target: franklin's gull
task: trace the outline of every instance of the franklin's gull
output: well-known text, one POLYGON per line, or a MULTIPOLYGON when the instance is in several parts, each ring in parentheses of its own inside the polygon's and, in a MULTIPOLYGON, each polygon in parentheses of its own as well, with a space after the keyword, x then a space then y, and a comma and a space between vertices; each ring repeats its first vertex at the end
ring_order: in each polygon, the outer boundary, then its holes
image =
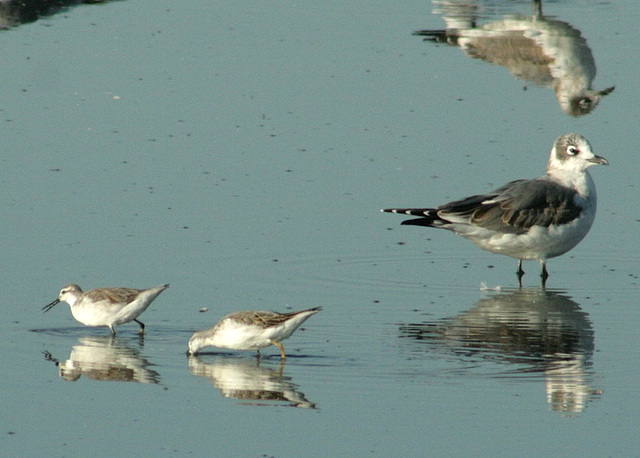
POLYGON ((557 139, 552 148, 547 168, 547 174, 539 178, 513 181, 487 194, 476 195, 448 203, 435 208, 390 208, 382 211, 415 216, 420 218, 407 220, 401 224, 423 226, 447 229, 467 239, 485 250, 519 259, 517 275, 520 281, 523 274, 522 260, 537 260, 541 263, 543 284, 548 276, 546 265, 547 259, 562 255, 576 246, 587 234, 595 218, 597 197, 595 185, 587 169, 594 165, 608 165, 607 159, 594 155, 588 141, 579 134, 564 134, 557 139))

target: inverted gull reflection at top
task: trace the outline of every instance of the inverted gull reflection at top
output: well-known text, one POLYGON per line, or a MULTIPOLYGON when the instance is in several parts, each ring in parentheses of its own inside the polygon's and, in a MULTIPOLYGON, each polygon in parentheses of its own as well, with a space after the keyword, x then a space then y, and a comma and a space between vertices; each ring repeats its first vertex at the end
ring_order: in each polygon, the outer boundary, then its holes
POLYGON ((591 50, 579 31, 565 22, 548 19, 542 15, 541 2, 533 2, 533 13, 529 15, 508 15, 499 20, 480 25, 476 24, 481 12, 478 4, 468 1, 434 1, 434 13, 442 14, 447 26, 447 30, 420 30, 414 34, 425 37, 425 41, 444 42, 461 47, 468 56, 506 67, 514 76, 542 87, 554 89, 561 108, 569 116, 580 116, 590 113, 604 96, 612 92, 614 87, 598 91, 591 88, 596 72, 596 67, 591 50))
POLYGON ((0 0, 0 30, 7 29, 29 23, 61 13, 68 13, 70 8, 83 4, 87 5, 101 3, 106 3, 110 0, 58 0, 54 1, 48 0, 0 0))

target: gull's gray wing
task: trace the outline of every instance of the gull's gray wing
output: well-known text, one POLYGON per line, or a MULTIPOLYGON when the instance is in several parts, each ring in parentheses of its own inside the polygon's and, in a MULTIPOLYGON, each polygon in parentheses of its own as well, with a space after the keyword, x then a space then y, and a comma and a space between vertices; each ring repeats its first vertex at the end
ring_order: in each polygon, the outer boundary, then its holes
POLYGON ((578 217, 583 209, 576 201, 576 192, 547 179, 538 179, 534 180, 519 180, 511 182, 489 194, 474 196, 446 204, 437 208, 437 214, 443 221, 460 222, 460 217, 468 217, 468 224, 476 225, 493 231, 508 233, 524 233, 534 226, 548 227, 551 225, 566 224, 578 217))

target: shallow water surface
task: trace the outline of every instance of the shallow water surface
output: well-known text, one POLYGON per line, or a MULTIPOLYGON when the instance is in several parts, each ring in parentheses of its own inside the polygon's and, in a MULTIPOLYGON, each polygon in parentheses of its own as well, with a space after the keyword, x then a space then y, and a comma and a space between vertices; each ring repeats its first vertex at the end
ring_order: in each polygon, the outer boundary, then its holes
POLYGON ((4 300, 0 332, 3 386, 0 447, 3 456, 108 456, 132 454, 219 456, 536 456, 634 456, 639 418, 638 256, 637 111, 633 101, 638 91, 635 21, 640 6, 590 1, 543 2, 543 16, 534 19, 531 1, 252 3, 129 2, 72 3, 34 13, 9 8, 1 36, 7 56, 0 110, 4 143, 1 172, 4 300), (547 288, 541 289, 538 262, 526 262, 522 289, 517 287, 516 260, 485 252, 445 231, 399 225, 402 218, 378 211, 392 206, 425 207, 490 190, 511 180, 543 175, 553 139, 566 132, 581 132, 612 165, 591 170, 599 195, 597 218, 588 236, 568 254, 550 260, 547 288), (208 328, 229 312, 248 309, 291 311, 323 306, 284 343, 288 357, 283 364, 275 346, 256 353, 211 348, 198 357, 186 357, 187 343, 192 332, 208 328), (141 339, 136 323, 119 326, 114 338, 106 328, 88 328, 75 321, 65 303, 44 315, 41 309, 70 281, 86 289, 111 286, 143 288, 164 283, 172 284, 141 317, 147 332, 141 339), (556 43, 554 65, 539 44, 550 35, 556 43), (503 52, 505 40, 519 50, 519 56, 488 55, 489 48, 503 52), (598 98, 570 102, 575 90, 598 98))

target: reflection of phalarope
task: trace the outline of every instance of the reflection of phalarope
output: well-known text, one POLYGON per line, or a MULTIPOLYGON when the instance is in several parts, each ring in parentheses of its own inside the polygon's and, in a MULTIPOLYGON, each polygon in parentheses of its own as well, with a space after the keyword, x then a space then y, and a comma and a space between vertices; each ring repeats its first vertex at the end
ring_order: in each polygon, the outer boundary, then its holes
POLYGON ((471 57, 506 67, 515 76, 540 86, 554 89, 559 103, 564 112, 572 116, 580 116, 590 113, 596 106, 602 97, 613 91, 614 87, 598 91, 591 88, 597 70, 592 53, 585 40, 578 31, 566 22, 548 19, 542 16, 541 1, 534 1, 534 14, 530 16, 507 16, 502 20, 476 26, 475 10, 470 9, 468 2, 444 1, 436 1, 447 24, 447 30, 424 30, 414 33, 430 40, 457 45, 471 57))
POLYGON ((599 164, 608 165, 607 159, 593 154, 590 144, 584 137, 576 134, 565 134, 557 139, 552 148, 547 168, 547 174, 537 179, 513 181, 487 194, 477 195, 442 205, 436 208, 395 208, 382 211, 415 216, 420 218, 403 221, 403 224, 442 228, 464 237, 485 250, 519 259, 518 278, 523 276, 522 260, 540 260, 543 282, 547 279, 546 260, 563 254, 575 247, 587 234, 595 218, 597 199, 595 185, 587 170, 591 166, 599 164))
POLYGON ((140 335, 144 334, 145 325, 136 318, 145 311, 156 297, 169 286, 168 284, 148 289, 142 290, 127 288, 99 288, 83 292, 81 288, 74 284, 69 284, 61 290, 58 298, 42 308, 46 312, 62 301, 69 304, 74 318, 81 323, 88 326, 108 326, 113 336, 117 333, 114 326, 134 321, 140 325, 140 335))
POLYGON ((159 383, 160 379, 159 374, 148 367, 153 365, 140 355, 139 345, 129 345, 126 340, 122 340, 111 336, 93 336, 79 338, 77 345, 73 346, 70 356, 66 361, 61 362, 54 358, 49 352, 45 352, 45 358, 55 363, 58 368, 60 377, 68 381, 76 381, 82 376, 92 380, 101 381, 111 381, 149 383, 159 383))
POLYGON ((307 310, 284 314, 266 311, 246 311, 233 313, 226 316, 211 329, 194 333, 190 339, 188 353, 195 354, 201 349, 208 346, 213 346, 238 350, 256 350, 260 356, 260 349, 272 345, 279 347, 282 360, 286 358, 284 348, 281 342, 288 337, 308 318, 323 308, 319 307, 307 310))
POLYGON ((284 403, 289 406, 301 408, 315 408, 316 404, 308 400, 289 376, 283 374, 285 361, 281 360, 278 369, 261 366, 259 360, 250 362, 247 358, 225 357, 212 359, 206 362, 197 356, 189 356, 189 369, 193 375, 209 378, 214 387, 218 388, 223 397, 238 399, 242 404, 256 406, 280 405, 284 403))

